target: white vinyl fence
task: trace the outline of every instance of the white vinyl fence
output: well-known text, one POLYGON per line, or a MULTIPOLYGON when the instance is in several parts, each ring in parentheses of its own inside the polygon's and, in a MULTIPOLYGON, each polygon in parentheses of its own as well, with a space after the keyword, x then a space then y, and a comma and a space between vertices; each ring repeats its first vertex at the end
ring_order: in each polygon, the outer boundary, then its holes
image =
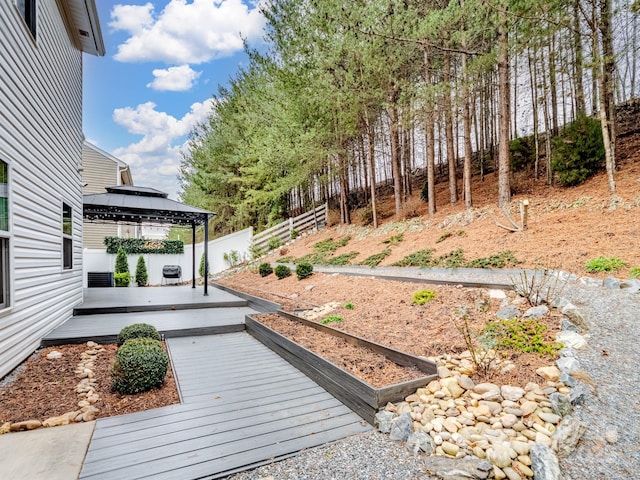
POLYGON ((326 224, 327 212, 327 204, 323 204, 297 217, 290 218, 286 221, 272 227, 258 234, 253 237, 253 245, 265 250, 269 242, 274 237, 278 237, 285 244, 292 236, 292 231, 299 235, 309 230, 318 229, 322 227, 326 224))
MULTIPOLYGON (((229 268, 229 264, 224 259, 224 255, 236 251, 240 260, 250 259, 249 249, 252 244, 253 232, 252 227, 214 240, 209 242, 209 271, 211 275, 229 268)), ((148 277, 148 284, 153 285, 162 284, 162 269, 164 265, 180 265, 182 270, 182 281, 189 281, 192 277, 192 259, 193 245, 184 245, 184 254, 142 254, 147 267, 148 277)), ((116 254, 107 254, 105 250, 93 249, 83 249, 83 287, 88 288, 88 272, 114 272, 116 254)), ((204 243, 195 244, 196 260, 196 277, 200 277, 198 271, 201 257, 204 251, 204 243)), ((131 253, 128 257, 130 274, 134 276, 137 262, 139 255, 131 253)))

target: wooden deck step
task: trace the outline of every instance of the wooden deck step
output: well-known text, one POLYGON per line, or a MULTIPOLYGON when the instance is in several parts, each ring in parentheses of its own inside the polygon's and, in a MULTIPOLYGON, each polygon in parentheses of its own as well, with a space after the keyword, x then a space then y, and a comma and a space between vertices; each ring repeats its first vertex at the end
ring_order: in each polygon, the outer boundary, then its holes
POLYGON ((310 379, 246 333, 234 333, 223 335, 177 338, 167 341, 184 404, 98 420, 81 475, 81 479, 145 478, 162 479, 176 479, 215 478, 256 466, 310 447, 316 446, 369 430, 368 424, 310 379))

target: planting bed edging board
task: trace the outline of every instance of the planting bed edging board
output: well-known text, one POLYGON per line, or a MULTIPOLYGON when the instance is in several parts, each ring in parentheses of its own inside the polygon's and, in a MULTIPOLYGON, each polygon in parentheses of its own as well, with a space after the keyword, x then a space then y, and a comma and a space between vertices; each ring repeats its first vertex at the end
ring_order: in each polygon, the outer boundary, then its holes
POLYGON ((385 355, 389 360, 404 366, 415 367, 426 373, 425 377, 380 388, 375 388, 348 372, 264 325, 249 315, 244 318, 247 332, 260 341, 315 381, 367 421, 373 425, 375 414, 389 402, 398 401, 437 378, 437 367, 434 362, 386 347, 313 322, 309 322, 293 315, 280 311, 279 315, 341 338, 350 343, 385 355))
POLYGON ((229 287, 214 282, 210 285, 244 299, 249 302, 249 307, 262 313, 276 313, 281 307, 280 305, 262 298, 251 295, 244 292, 235 290, 229 287))

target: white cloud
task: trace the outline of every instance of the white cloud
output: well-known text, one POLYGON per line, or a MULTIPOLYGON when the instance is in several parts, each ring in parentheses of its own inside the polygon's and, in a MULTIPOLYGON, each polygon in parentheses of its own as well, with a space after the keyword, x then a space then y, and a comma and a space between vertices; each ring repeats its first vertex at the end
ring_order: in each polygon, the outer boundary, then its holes
POLYGON ((187 65, 181 65, 183 66, 170 67, 167 69, 154 69, 152 72, 155 78, 153 82, 146 85, 148 87, 158 91, 185 91, 189 90, 200 76, 202 72, 195 71, 187 65))
POLYGON ((195 126, 205 121, 211 110, 212 105, 211 101, 193 103, 189 111, 181 118, 176 118, 166 113, 156 110, 156 105, 152 102, 141 104, 134 108, 127 107, 114 110, 113 118, 116 123, 123 127, 130 133, 143 136, 140 140, 127 146, 115 149, 111 154, 131 165, 134 183, 138 185, 154 187, 166 192, 173 198, 177 198, 178 182, 176 175, 179 171, 181 152, 185 145, 185 137, 195 126))
POLYGON ((196 64, 231 55, 243 48, 242 37, 251 40, 260 38, 265 20, 259 9, 259 3, 244 4, 242 0, 194 0, 190 3, 185 0, 171 0, 159 14, 155 15, 154 8, 149 4, 139 7, 128 5, 118 5, 112 10, 110 27, 125 31, 131 35, 119 48, 114 57, 117 61, 127 62, 160 61, 170 64, 196 64))

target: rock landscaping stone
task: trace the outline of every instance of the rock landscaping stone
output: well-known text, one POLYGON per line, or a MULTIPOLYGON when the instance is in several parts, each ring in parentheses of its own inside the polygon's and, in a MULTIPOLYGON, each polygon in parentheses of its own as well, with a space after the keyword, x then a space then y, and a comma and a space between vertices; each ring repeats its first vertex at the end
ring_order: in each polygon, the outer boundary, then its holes
POLYGON ((496 317, 501 320, 504 320, 518 318, 521 316, 521 312, 517 307, 513 305, 508 306, 501 309, 496 313, 496 317))
POLYGON ((43 425, 39 420, 26 420, 28 421, 15 422, 10 425, 10 431, 14 431, 31 430, 39 428, 43 425))
POLYGON ((583 332, 589 330, 589 326, 586 320, 583 315, 580 311, 574 304, 568 303, 561 309, 561 313, 566 316, 567 316, 570 322, 582 329, 583 332))
POLYGON ((604 437, 606 442, 613 444, 617 442, 618 438, 618 432, 616 428, 609 430, 605 433, 604 437))
POLYGON ((409 436, 406 443, 406 447, 411 451, 415 453, 421 451, 430 456, 435 450, 435 445, 433 440, 431 436, 427 433, 422 431, 412 432, 409 436))
POLYGON ((575 449, 578 442, 586 430, 586 426, 578 420, 570 416, 564 418, 562 422, 558 427, 552 438, 552 447, 557 453, 558 457, 564 458, 570 455, 575 449))
POLYGON ((492 464, 486 460, 472 457, 467 457, 460 459, 454 459, 434 456, 425 459, 425 467, 427 473, 445 480, 473 479, 484 480, 488 478, 489 474, 492 470, 492 464))
POLYGON ((610 276, 605 279, 604 284, 605 288, 612 290, 619 290, 620 288, 620 281, 614 277, 610 276))
POLYGON ((627 292, 633 294, 640 292, 640 280, 636 279, 630 279, 624 281, 620 283, 620 288, 625 290, 627 292))
POLYGON ((587 342, 583 336, 575 332, 571 331, 561 331, 556 334, 556 341, 563 344, 566 347, 575 349, 579 349, 583 348, 587 346, 587 342))
POLYGON ((46 358, 51 360, 60 358, 64 355, 62 353, 56 350, 54 350, 47 354, 46 358))
POLYGON ((413 424, 411 416, 409 413, 403 413, 398 417, 396 421, 392 426, 390 432, 390 436, 391 440, 402 441, 407 440, 409 436, 412 431, 413 424))
POLYGON ((374 421, 375 425, 381 433, 390 433, 393 424, 393 420, 397 417, 397 414, 385 410, 383 410, 376 413, 374 421))
POLYGON ((558 459, 552 450, 548 446, 537 444, 531 446, 531 457, 532 463, 531 468, 534 474, 535 480, 563 480, 564 478, 560 470, 558 459))
POLYGON ((533 307, 524 312, 522 317, 526 319, 538 319, 544 317, 549 311, 548 307, 544 305, 538 305, 540 306, 533 307))
POLYGON ((556 365, 561 371, 568 374, 572 371, 578 370, 580 368, 580 364, 578 360, 574 357, 561 357, 556 361, 556 365))
POLYGON ((536 373, 542 377, 546 380, 554 382, 558 382, 561 371, 557 367, 553 366, 547 367, 541 367, 536 370, 536 373))
POLYGON ((565 317, 561 321, 560 327, 562 331, 571 331, 576 333, 580 333, 581 329, 570 321, 569 319, 565 317))
POLYGON ((551 407, 554 413, 555 413, 561 417, 565 417, 571 415, 572 409, 570 398, 566 395, 561 394, 556 392, 551 394, 549 398, 551 402, 552 406, 551 407))
POLYGON ((512 386, 502 386, 500 390, 502 395, 503 399, 508 400, 515 402, 521 399, 525 394, 525 392, 523 388, 512 386))

